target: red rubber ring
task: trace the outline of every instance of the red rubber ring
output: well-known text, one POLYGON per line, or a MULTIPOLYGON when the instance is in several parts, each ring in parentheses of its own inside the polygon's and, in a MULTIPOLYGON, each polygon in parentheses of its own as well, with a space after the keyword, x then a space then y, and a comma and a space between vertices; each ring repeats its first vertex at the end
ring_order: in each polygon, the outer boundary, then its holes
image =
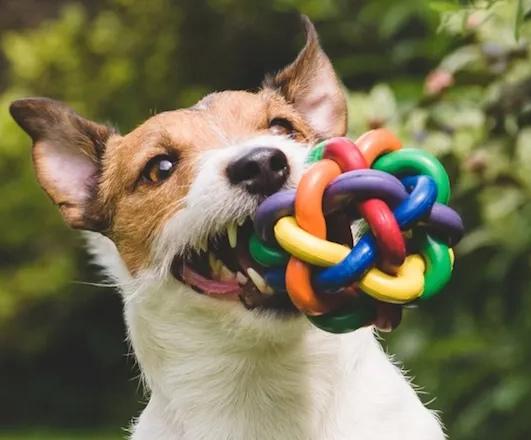
MULTIPOLYGON (((398 267, 404 262, 406 254, 406 246, 398 224, 392 212, 385 202, 378 199, 370 199, 360 203, 358 209, 370 227, 376 239, 378 247, 382 255, 382 267, 385 271, 395 274, 398 267)), ((368 168, 367 161, 358 147, 347 138, 332 138, 325 146, 323 153, 323 158, 334 160, 344 172, 360 169, 368 168)), ((385 151, 385 147, 381 144, 389 139, 386 133, 376 130, 368 133, 364 139, 365 145, 370 145, 373 151, 385 151)))

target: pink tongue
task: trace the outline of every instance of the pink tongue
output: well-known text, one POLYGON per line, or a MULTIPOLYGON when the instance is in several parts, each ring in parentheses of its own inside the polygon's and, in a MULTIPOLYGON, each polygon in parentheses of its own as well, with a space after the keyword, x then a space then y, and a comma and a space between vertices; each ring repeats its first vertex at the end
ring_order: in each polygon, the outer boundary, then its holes
POLYGON ((183 279, 186 283, 199 288, 206 293, 216 295, 223 295, 232 296, 241 292, 241 287, 236 279, 233 281, 219 281, 208 279, 191 269, 188 265, 184 265, 182 272, 183 279))

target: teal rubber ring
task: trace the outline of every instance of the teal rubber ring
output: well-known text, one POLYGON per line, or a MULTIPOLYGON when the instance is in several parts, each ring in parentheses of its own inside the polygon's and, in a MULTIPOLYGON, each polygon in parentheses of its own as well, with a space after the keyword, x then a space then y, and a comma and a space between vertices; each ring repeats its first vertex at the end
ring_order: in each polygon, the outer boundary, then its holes
POLYGON ((363 327, 371 324, 377 318, 377 302, 373 299, 364 293, 360 292, 358 297, 353 300, 352 304, 348 305, 340 310, 317 316, 312 316, 306 315, 307 319, 314 325, 320 329, 329 333, 340 334, 351 332, 363 327))
POLYGON ((322 141, 322 142, 316 145, 310 152, 307 157, 305 161, 305 164, 312 164, 321 160, 322 160, 324 149, 328 141, 322 141))
POLYGON ((450 198, 450 181, 445 169, 435 156, 422 150, 406 148, 382 156, 373 163, 372 168, 377 170, 386 172, 394 175, 407 174, 424 174, 434 179, 436 183, 438 192, 436 201, 443 204, 447 205, 450 198))
POLYGON ((253 259, 259 264, 264 267, 286 266, 291 256, 281 248, 275 248, 268 246, 262 242, 260 240, 256 233, 253 233, 249 241, 249 251, 253 259))
POLYGON ((450 255, 449 248, 445 243, 426 234, 425 240, 425 244, 421 250, 421 254, 425 260, 426 264, 424 291, 419 299, 424 300, 432 297, 443 289, 451 279, 453 267, 450 255))

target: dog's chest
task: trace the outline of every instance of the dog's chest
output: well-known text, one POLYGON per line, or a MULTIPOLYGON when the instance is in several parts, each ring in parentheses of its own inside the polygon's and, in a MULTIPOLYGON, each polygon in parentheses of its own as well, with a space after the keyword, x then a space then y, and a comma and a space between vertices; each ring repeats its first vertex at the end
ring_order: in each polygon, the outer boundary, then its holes
POLYGON ((208 332, 208 338, 203 339, 197 326, 188 338, 182 334, 178 337, 154 325, 154 320, 147 316, 148 325, 143 317, 129 315, 128 323, 134 348, 152 395, 149 404, 134 427, 134 440, 235 440, 308 440, 316 433, 323 418, 328 412, 338 374, 334 360, 337 347, 314 338, 302 338, 297 342, 286 345, 254 343, 250 344, 238 343, 237 338, 216 338, 214 332, 208 332))
POLYGON ((210 365, 198 364, 187 372, 183 370, 166 375, 164 382, 168 385, 165 390, 154 388, 151 402, 142 417, 142 425, 151 427, 158 426, 165 431, 155 438, 152 431, 147 437, 135 436, 135 440, 159 438, 163 440, 236 440, 259 439, 309 440, 318 430, 318 423, 327 410, 326 405, 331 400, 329 381, 325 383, 326 373, 322 374, 323 380, 305 373, 312 366, 287 362, 276 360, 274 364, 265 356, 261 359, 243 359, 238 363, 233 360, 218 359, 210 365))

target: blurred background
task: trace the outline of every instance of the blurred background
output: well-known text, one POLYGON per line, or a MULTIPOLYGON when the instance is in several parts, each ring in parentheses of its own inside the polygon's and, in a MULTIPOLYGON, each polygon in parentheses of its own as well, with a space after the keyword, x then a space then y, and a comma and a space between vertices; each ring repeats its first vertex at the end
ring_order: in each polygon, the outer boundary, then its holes
POLYGON ((30 140, 7 115, 10 100, 29 95, 43 95, 66 101, 82 115, 116 125, 124 133, 155 112, 190 105, 207 92, 230 88, 256 88, 266 72, 275 71, 292 60, 303 43, 303 34, 296 10, 307 13, 315 22, 325 48, 349 92, 350 134, 353 138, 369 128, 385 126, 398 133, 406 145, 434 152, 446 165, 453 183, 452 205, 462 214, 468 233, 457 250, 455 276, 445 291, 419 309, 408 311, 400 328, 383 341, 428 393, 422 398, 442 413, 452 440, 531 439, 531 242, 531 0, 483 1, 371 0, 0 0, 0 439, 118 439, 145 402, 134 363, 125 343, 120 298, 113 290, 89 284, 101 282, 84 253, 79 235, 67 229, 58 213, 37 186, 30 163, 30 140))

